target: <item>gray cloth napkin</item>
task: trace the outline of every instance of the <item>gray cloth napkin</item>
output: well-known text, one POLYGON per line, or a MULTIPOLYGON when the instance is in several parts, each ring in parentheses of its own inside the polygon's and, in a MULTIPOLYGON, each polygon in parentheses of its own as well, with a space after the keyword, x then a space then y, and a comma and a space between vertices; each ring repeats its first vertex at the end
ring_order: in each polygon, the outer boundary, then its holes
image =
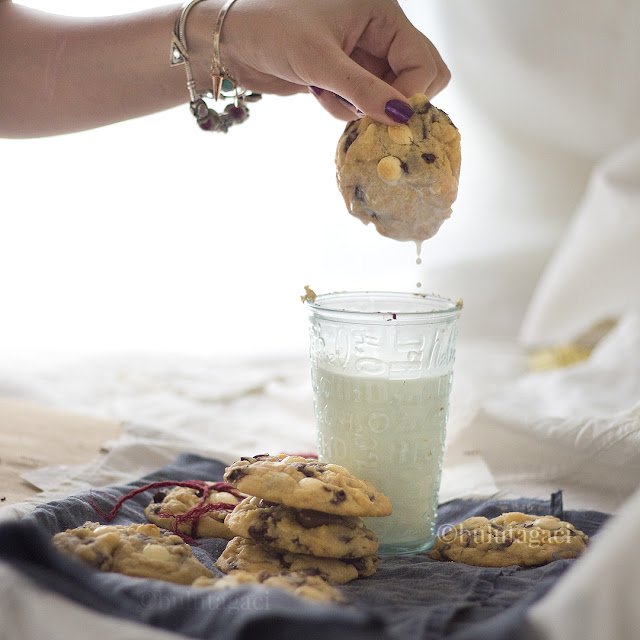
MULTIPOLYGON (((560 560, 541 567, 491 569, 430 560, 426 553, 386 558, 374 576, 341 587, 354 603, 349 607, 308 602, 281 591, 246 585, 232 590, 208 592, 193 588, 97 571, 53 550, 48 539, 56 532, 101 519, 89 502, 88 493, 41 505, 19 522, 0 525, 0 558, 31 577, 40 585, 100 612, 151 625, 205 640, 239 640, 247 638, 357 640, 361 638, 478 640, 484 638, 499 640, 515 637, 523 631, 527 608, 551 588, 557 579, 577 560, 560 560)), ((549 501, 531 500, 456 500, 440 506, 437 525, 454 524, 473 515, 493 517, 509 510, 544 515, 550 513, 563 517, 592 537, 609 517, 604 513, 581 511, 562 512, 560 492, 549 501)), ((192 454, 183 454, 168 466, 130 484, 92 492, 96 505, 107 512, 119 497, 136 488, 155 481, 195 479, 221 481, 224 463, 192 454)), ((143 511, 152 498, 153 489, 128 500, 112 523, 123 524, 146 521, 143 511)), ((199 539, 200 545, 192 547, 195 555, 211 569, 227 543, 223 539, 199 539)))

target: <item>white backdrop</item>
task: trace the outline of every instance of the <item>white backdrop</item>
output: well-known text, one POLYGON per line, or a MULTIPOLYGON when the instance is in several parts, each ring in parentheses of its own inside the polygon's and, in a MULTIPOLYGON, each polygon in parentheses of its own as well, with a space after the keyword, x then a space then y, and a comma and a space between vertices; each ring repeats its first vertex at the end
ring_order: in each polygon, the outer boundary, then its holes
MULTIPOLYGON (((464 245, 464 191, 473 185, 462 183, 460 205, 435 239, 424 244, 422 271, 416 266, 414 245, 387 240, 349 215, 335 184, 334 149, 344 124, 325 113, 310 94, 287 98, 266 97, 252 108, 251 120, 226 135, 200 132, 186 107, 92 131, 38 140, 0 140, 3 193, 0 208, 0 290, 3 296, 0 323, 0 353, 27 356, 59 353, 73 355, 132 350, 206 355, 296 353, 307 350, 306 317, 299 298, 306 283, 318 291, 357 289, 415 290, 418 279, 429 292, 429 266, 451 258, 455 247, 464 245)), ((154 6, 154 1, 33 0, 21 3, 47 11, 77 15, 126 12, 154 6)), ((465 117, 452 85, 435 103, 449 111, 465 136, 465 117)), ((442 47, 436 22, 421 27, 442 47)), ((465 147, 465 163, 472 162, 472 151, 465 147)), ((408 14, 414 5, 421 13, 420 3, 406 2, 408 14)), ((457 298, 459 291, 440 291, 444 295, 457 298)))

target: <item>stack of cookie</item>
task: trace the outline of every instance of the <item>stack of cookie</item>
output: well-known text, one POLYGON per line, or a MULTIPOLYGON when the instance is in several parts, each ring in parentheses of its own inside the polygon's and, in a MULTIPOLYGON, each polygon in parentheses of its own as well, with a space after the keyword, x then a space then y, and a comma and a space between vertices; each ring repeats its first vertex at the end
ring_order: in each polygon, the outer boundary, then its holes
POLYGON ((226 469, 224 481, 249 495, 225 519, 225 524, 235 535, 215 564, 224 574, 236 571, 264 572, 268 574, 301 573, 317 575, 334 584, 344 584, 356 578, 374 574, 381 560, 377 555, 378 541, 375 533, 366 527, 360 517, 385 516, 391 513, 390 501, 369 483, 355 477, 342 467, 298 456, 274 456, 262 455, 251 458, 243 458, 226 469))

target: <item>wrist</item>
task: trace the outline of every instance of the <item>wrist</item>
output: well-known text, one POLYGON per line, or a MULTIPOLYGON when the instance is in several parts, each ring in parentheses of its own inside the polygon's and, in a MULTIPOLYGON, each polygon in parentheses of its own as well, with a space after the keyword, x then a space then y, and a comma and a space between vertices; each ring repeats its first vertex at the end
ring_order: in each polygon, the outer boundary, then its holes
POLYGON ((219 12, 226 0, 206 0, 195 5, 189 14, 186 26, 186 37, 191 65, 196 84, 199 91, 211 89, 211 60, 213 52, 213 45, 212 36, 219 12))
MULTIPOLYGON (((201 90, 211 88, 211 66, 214 50, 213 35, 220 12, 227 0, 205 0, 194 7, 189 18, 187 26, 187 39, 189 47, 189 52, 197 87, 201 90)), ((229 8, 229 15, 225 18, 220 36, 219 54, 222 63, 229 71, 231 75, 235 77, 234 68, 236 67, 234 51, 234 39, 226 37, 228 23, 230 15, 234 7, 229 8)))
POLYGON ((208 131, 219 131, 226 132, 230 126, 245 121, 249 115, 248 103, 259 101, 262 95, 244 90, 221 59, 220 44, 222 30, 228 10, 232 7, 236 0, 211 0, 207 2, 200 0, 190 0, 181 7, 175 22, 172 43, 172 64, 184 65, 186 75, 190 109, 201 129, 208 131), (212 107, 207 102, 207 98, 212 99, 217 103, 232 99, 232 103, 225 105, 223 111, 219 111, 219 107, 212 107), (189 30, 189 23, 193 28, 189 30))

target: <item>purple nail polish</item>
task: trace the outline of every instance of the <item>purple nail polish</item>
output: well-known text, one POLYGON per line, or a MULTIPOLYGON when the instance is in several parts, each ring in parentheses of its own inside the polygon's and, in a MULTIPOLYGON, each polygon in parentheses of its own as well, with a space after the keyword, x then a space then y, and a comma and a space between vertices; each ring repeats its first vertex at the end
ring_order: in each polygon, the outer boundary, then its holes
POLYGON ((354 107, 354 105, 350 102, 338 94, 335 94, 334 92, 334 94, 341 102, 349 107, 354 107))
POLYGON ((324 90, 321 88, 314 86, 308 86, 309 90, 317 97, 319 97, 323 94, 324 90))
POLYGON ((399 123, 406 124, 415 113, 409 104, 396 99, 392 99, 387 102, 385 106, 385 112, 390 118, 399 123))

